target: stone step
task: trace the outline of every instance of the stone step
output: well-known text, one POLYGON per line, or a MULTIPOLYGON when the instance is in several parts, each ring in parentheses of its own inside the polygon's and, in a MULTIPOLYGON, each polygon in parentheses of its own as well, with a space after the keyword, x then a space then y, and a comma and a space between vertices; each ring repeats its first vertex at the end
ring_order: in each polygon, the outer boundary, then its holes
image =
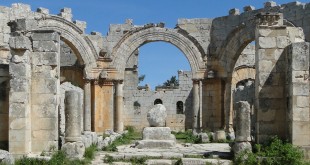
POLYGON ((146 162, 147 165, 172 165, 176 162, 175 161, 167 159, 148 159, 146 162))
POLYGON ((193 158, 182 158, 181 161, 182 159, 182 164, 185 165, 205 165, 207 163, 215 164, 215 165, 219 164, 224 165, 231 165, 233 164, 231 160, 214 159, 209 159, 193 158))

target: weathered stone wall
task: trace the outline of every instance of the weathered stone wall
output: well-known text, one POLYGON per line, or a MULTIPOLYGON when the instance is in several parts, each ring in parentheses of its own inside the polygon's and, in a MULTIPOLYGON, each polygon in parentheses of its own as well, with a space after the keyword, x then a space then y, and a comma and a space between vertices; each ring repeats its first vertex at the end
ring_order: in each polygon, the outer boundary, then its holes
POLYGON ((183 130, 186 128, 191 128, 192 95, 191 93, 192 85, 192 76, 191 72, 187 71, 179 71, 178 74, 180 86, 179 87, 175 87, 163 89, 156 91, 148 90, 144 89, 138 90, 137 73, 131 71, 127 71, 124 82, 124 124, 134 126, 140 129, 149 126, 147 119, 147 113, 153 106, 156 99, 162 100, 163 104, 167 110, 167 115, 166 126, 176 131, 183 130), (182 114, 177 114, 177 102, 182 100, 184 109, 182 114))

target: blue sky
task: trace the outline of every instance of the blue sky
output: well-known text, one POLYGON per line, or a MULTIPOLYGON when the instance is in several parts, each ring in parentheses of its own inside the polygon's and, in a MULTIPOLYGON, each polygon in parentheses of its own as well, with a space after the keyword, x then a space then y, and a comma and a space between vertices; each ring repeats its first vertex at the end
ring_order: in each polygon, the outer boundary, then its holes
MULTIPOLYGON (((0 6, 9 6, 13 3, 23 3, 30 4, 34 11, 39 7, 44 7, 49 9, 51 14, 58 14, 61 8, 66 7, 72 8, 74 18, 73 19, 85 21, 87 22, 87 33, 94 31, 101 32, 104 36, 108 32, 109 24, 123 24, 127 18, 132 18, 135 25, 142 25, 148 23, 152 23, 165 22, 166 27, 174 28, 178 18, 213 18, 227 15, 229 10, 233 8, 239 8, 242 12, 244 6, 251 5, 257 8, 262 8, 265 0, 0 0, 0 6)), ((160 85, 172 76, 177 74, 177 70, 190 70, 188 62, 184 55, 175 47, 170 44, 159 42, 145 44, 140 48, 139 65, 139 73, 146 75, 145 81, 141 84, 149 83, 153 89, 155 85, 160 85)), ((274 0, 278 4, 282 4, 295 1, 291 0, 274 0)), ((302 0, 299 2, 308 2, 310 1, 302 0)))

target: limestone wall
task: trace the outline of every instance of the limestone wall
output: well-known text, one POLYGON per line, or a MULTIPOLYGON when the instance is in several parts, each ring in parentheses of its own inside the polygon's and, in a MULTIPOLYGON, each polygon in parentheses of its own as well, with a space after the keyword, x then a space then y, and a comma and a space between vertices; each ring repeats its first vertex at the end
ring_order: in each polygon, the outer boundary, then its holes
POLYGON ((149 126, 147 119, 147 113, 152 107, 156 99, 162 100, 164 106, 166 107, 168 116, 167 117, 166 126, 170 127, 171 129, 176 131, 183 130, 186 128, 191 128, 191 124, 192 98, 191 89, 192 91, 192 76, 191 72, 187 71, 183 71, 178 73, 179 81, 180 85, 179 87, 163 89, 159 91, 153 91, 144 89, 140 90, 137 89, 137 74, 128 73, 125 78, 124 83, 124 124, 134 126, 140 129, 149 126), (184 105, 183 114, 177 114, 177 101, 182 101, 184 105))

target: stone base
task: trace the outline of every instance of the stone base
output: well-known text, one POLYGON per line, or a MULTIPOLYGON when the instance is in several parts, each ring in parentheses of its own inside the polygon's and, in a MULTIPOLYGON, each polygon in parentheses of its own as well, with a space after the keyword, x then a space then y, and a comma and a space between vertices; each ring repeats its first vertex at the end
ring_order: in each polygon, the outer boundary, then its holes
POLYGON ((174 147, 176 143, 175 142, 174 140, 141 140, 136 143, 136 148, 140 149, 145 148, 150 148, 148 149, 155 148, 169 148, 174 147))
POLYGON ((2 164, 13 165, 14 163, 14 159, 12 155, 12 153, 11 155, 8 151, 2 150, 0 150, 0 164, 4 163, 2 164))
POLYGON ((248 151, 252 152, 252 147, 250 142, 235 142, 232 147, 232 149, 235 155, 245 150, 250 150, 248 151))
POLYGON ((176 140, 174 135, 172 134, 171 133, 171 129, 168 127, 147 127, 143 129, 143 140, 171 140, 175 141, 176 140))
POLYGON ((83 142, 68 142, 64 144, 61 149, 62 150, 64 151, 68 158, 73 159, 82 159, 85 151, 85 147, 83 142))

